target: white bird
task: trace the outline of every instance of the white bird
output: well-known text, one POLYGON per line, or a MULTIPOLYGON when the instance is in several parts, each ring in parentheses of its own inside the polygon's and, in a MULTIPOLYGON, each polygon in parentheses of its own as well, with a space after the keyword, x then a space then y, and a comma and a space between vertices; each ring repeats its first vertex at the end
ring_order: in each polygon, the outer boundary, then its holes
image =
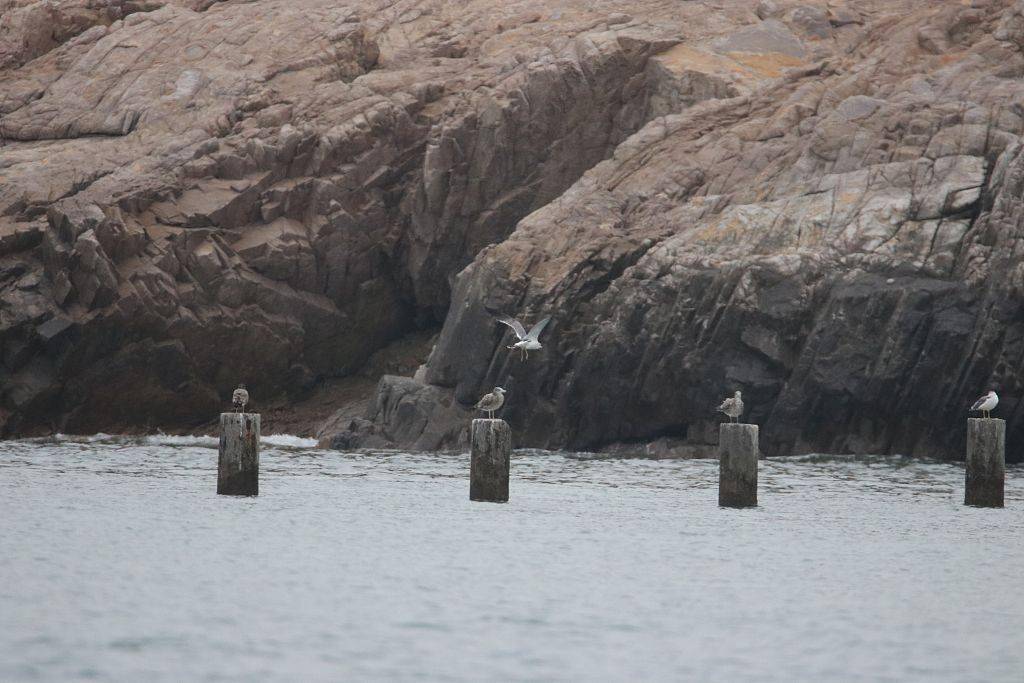
POLYGON ((244 412, 249 399, 249 395, 243 382, 233 393, 232 396, 232 403, 236 413, 239 412, 244 412))
POLYGON ((729 421, 737 421, 744 409, 744 404, 741 398, 741 391, 736 391, 733 397, 725 399, 718 408, 718 411, 723 412, 732 419, 729 421))
POLYGON ((988 418, 990 411, 994 410, 999 401, 998 396, 995 391, 990 391, 978 398, 971 407, 969 411, 979 411, 983 413, 983 417, 988 418))
POLYGON ((488 418, 493 419, 493 414, 504 404, 504 395, 507 391, 501 387, 496 386, 492 392, 483 396, 476 405, 475 408, 488 413, 488 418))
POLYGON ((511 328, 518 338, 517 342, 507 347, 510 349, 519 349, 521 353, 521 360, 528 359, 528 350, 538 350, 543 348, 538 339, 545 326, 551 321, 551 316, 546 317, 535 324, 528 333, 520 322, 509 316, 498 316, 497 320, 511 328))

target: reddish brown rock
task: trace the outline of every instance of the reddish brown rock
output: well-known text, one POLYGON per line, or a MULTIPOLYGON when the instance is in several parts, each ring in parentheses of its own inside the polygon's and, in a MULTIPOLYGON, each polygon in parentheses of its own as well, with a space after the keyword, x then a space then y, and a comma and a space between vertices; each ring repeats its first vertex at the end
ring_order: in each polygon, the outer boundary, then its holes
POLYGON ((473 397, 497 383, 511 389, 506 417, 521 444, 582 448, 670 439, 677 448, 703 452, 718 431, 710 406, 727 390, 742 388, 765 451, 864 450, 942 455, 962 453, 962 396, 998 385, 1011 445, 1024 434, 1024 420, 1016 420, 1022 282, 1020 259, 1023 4, 1006 0, 966 5, 960 2, 693 2, 585 3, 398 1, 125 2, 0 0, 0 320, 3 434, 189 427, 209 421, 240 380, 269 402, 310 395, 323 381, 360 372, 374 352, 413 331, 440 330, 437 346, 416 377, 385 377, 366 417, 349 420, 334 441, 436 448, 459 444, 473 397), (531 317, 553 312, 544 352, 525 365, 509 358, 491 316, 497 310, 531 317))
POLYGON ((651 117, 647 66, 652 56, 676 43, 686 18, 654 2, 642 20, 608 11, 611 1, 540 12, 535 2, 513 2, 496 12, 492 4, 302 2, 37 2, 6 0, 0 56, 0 301, 8 314, 0 322, 4 359, 4 433, 189 427, 213 416, 210 400, 244 380, 257 396, 301 395, 328 378, 354 373, 378 348, 415 329, 440 325, 450 301, 450 278, 485 246, 504 239, 523 216, 553 199, 651 117), (61 345, 39 338, 34 329, 57 318, 75 342, 61 345), (162 400, 144 402, 123 387, 133 386, 162 400), (154 366, 152 352, 178 367, 154 366))
MULTIPOLYGON (((733 89, 648 123, 555 200, 522 220, 507 240, 482 252, 456 279, 451 308, 417 393, 466 406, 486 385, 510 388, 505 414, 523 445, 584 449, 667 438, 697 447, 715 442, 717 398, 741 388, 767 454, 819 451, 894 453, 962 457, 964 399, 986 385, 1001 388, 1010 443, 1024 438, 1024 419, 1017 419, 1022 323, 1021 207, 1022 55, 1014 34, 1024 4, 998 1, 971 8, 952 2, 900 6, 857 3, 865 24, 834 22, 835 35, 799 50, 785 32, 800 33, 790 6, 779 2, 777 17, 711 41, 717 55, 737 64, 706 57, 688 41, 665 53, 678 73, 695 68, 716 74, 733 89), (495 310, 530 317, 553 313, 544 352, 522 364, 505 350, 504 330, 491 319, 495 310), (810 62, 830 41, 856 46, 823 62, 810 62), (941 37, 922 44, 919 35, 941 37)), ((423 431, 445 432, 430 402, 403 419, 428 422, 423 431)), ((374 434, 398 434, 396 426, 378 412, 373 423, 374 434)), ((359 424, 347 439, 358 444, 359 424)))

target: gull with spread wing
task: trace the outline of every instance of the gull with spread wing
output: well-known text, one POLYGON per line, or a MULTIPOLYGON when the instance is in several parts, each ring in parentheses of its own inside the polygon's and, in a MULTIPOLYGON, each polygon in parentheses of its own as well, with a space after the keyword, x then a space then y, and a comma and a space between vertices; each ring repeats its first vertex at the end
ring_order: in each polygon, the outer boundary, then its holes
POLYGON ((518 338, 517 342, 507 347, 510 349, 519 349, 522 361, 528 359, 528 351, 533 350, 538 350, 543 347, 538 340, 539 336, 551 319, 551 316, 547 316, 538 322, 527 332, 522 324, 517 320, 509 316, 498 316, 497 320, 511 328, 518 338))

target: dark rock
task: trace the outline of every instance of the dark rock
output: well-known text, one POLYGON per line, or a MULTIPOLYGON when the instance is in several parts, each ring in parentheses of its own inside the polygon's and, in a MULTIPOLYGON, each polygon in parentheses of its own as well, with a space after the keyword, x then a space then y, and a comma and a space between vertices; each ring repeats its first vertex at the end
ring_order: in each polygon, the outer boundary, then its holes
POLYGON ((69 342, 73 335, 76 325, 74 321, 68 318, 60 316, 55 316, 37 327, 36 330, 39 338, 50 353, 56 353, 61 347, 69 342))

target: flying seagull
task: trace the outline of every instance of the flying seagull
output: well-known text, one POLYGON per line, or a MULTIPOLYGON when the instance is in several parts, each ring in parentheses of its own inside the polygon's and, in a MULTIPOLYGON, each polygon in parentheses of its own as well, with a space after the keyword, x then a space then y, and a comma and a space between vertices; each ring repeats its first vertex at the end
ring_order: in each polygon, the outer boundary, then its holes
POLYGON ((511 328, 518 338, 517 342, 507 347, 510 349, 519 349, 521 353, 521 360, 528 359, 528 350, 538 350, 543 347, 538 340, 539 336, 545 327, 551 320, 551 316, 547 316, 535 324, 528 333, 525 330, 524 326, 517 320, 509 316, 498 316, 497 320, 511 328))
POLYGON ((999 398, 995 391, 990 391, 977 399, 971 407, 969 411, 978 411, 982 412, 984 418, 990 418, 989 413, 995 409, 999 401, 999 398))
POLYGON ((732 419, 730 421, 738 421, 739 416, 743 413, 744 408, 744 404, 741 398, 741 391, 736 391, 733 397, 725 399, 718 408, 718 411, 723 412, 732 419))
POLYGON ((504 402, 504 395, 507 391, 501 387, 496 386, 493 391, 483 396, 476 405, 475 408, 488 413, 489 419, 493 419, 494 412, 501 408, 504 402))
POLYGON ((249 395, 243 382, 232 394, 232 403, 236 413, 240 412, 244 412, 249 399, 249 395))

